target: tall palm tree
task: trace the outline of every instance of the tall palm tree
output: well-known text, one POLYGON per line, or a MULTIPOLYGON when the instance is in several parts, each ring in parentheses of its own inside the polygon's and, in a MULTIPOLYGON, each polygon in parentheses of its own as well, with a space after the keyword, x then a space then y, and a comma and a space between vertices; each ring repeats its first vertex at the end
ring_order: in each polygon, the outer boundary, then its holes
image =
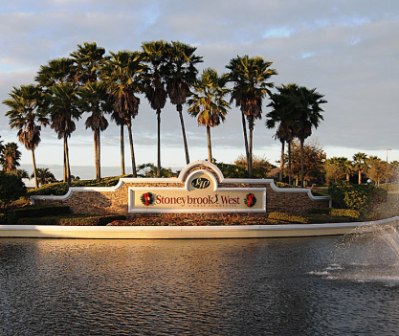
POLYGON ((295 136, 299 139, 301 148, 301 174, 300 172, 301 185, 304 186, 304 142, 312 133, 312 128, 317 128, 319 124, 323 119, 322 114, 323 110, 320 105, 328 102, 322 98, 325 97, 317 92, 316 89, 308 89, 305 87, 297 87, 297 89, 293 91, 293 98, 296 102, 295 110, 298 117, 296 121, 295 132, 295 136))
POLYGON ((15 173, 17 172, 17 168, 20 164, 19 161, 21 157, 21 153, 18 149, 18 145, 17 144, 12 142, 13 143, 6 143, 4 146, 2 161, 3 171, 6 173, 15 173))
POLYGON ((95 163, 96 179, 101 179, 101 144, 100 135, 108 126, 108 122, 104 115, 107 113, 111 112, 111 105, 105 89, 101 83, 97 82, 93 82, 91 83, 87 83, 78 90, 79 100, 79 108, 81 112, 91 112, 90 116, 86 119, 85 123, 86 129, 90 128, 93 132, 94 140, 94 151, 95 163))
POLYGON ((76 105, 77 101, 75 79, 76 72, 73 59, 67 58, 61 58, 49 61, 47 65, 41 66, 35 79, 39 83, 39 87, 41 91, 41 100, 39 106, 39 113, 43 113, 49 116, 51 128, 55 130, 59 138, 64 140, 63 152, 64 182, 70 183, 71 179, 71 175, 69 159, 69 154, 68 139, 76 128, 73 119, 77 120, 81 117, 76 105))
POLYGON ((38 113, 39 91, 35 85, 23 85, 18 88, 14 87, 10 94, 10 98, 2 102, 10 108, 6 113, 10 120, 9 121, 10 127, 18 129, 17 135, 20 142, 24 145, 26 149, 30 150, 32 154, 33 171, 35 186, 38 189, 37 171, 36 167, 35 150, 40 142, 41 141, 40 134, 42 125, 46 126, 48 123, 48 118, 43 115, 38 113))
POLYGON ((186 134, 183 115, 182 112, 182 107, 191 93, 190 88, 195 82, 198 71, 196 68, 196 64, 202 62, 202 57, 195 55, 196 48, 186 44, 176 41, 167 44, 167 62, 166 73, 167 89, 168 95, 172 104, 175 105, 179 115, 182 132, 185 151, 186 163, 188 164, 190 160, 186 134))
POLYGON ((164 41, 155 41, 151 42, 142 43, 143 55, 143 60, 146 66, 143 74, 144 82, 144 92, 151 106, 151 108, 155 110, 157 115, 157 176, 160 177, 161 173, 161 142, 160 138, 161 122, 161 111, 164 107, 167 99, 166 82, 165 78, 166 74, 166 61, 167 43, 164 41))
POLYGON ((229 103, 224 98, 229 91, 225 86, 226 82, 226 76, 219 76, 216 70, 208 68, 204 70, 201 76, 193 86, 194 92, 188 101, 189 107, 188 112, 193 116, 197 118, 198 125, 202 125, 206 127, 207 132, 208 152, 208 161, 213 162, 211 139, 211 127, 217 126, 224 121, 229 107, 229 103))
POLYGON ((137 52, 123 51, 116 53, 112 53, 110 58, 102 69, 101 76, 106 85, 108 94, 112 97, 114 111, 119 115, 120 120, 127 126, 129 138, 133 177, 137 177, 137 172, 134 149, 132 126, 132 121, 138 113, 140 99, 135 95, 142 92, 142 83, 141 74, 143 70, 141 53, 137 52))
POLYGON ((293 110, 290 106, 290 98, 287 94, 289 91, 289 87, 282 85, 283 86, 277 87, 278 93, 270 94, 271 102, 267 105, 273 109, 267 114, 266 127, 269 128, 275 128, 277 125, 277 130, 274 137, 280 141, 281 145, 280 168, 279 179, 281 182, 284 174, 285 158, 284 160, 285 150, 285 142, 288 146, 288 168, 289 184, 291 184, 291 145, 294 135, 294 125, 295 115, 293 114, 293 110))
POLYGON ((353 169, 358 172, 358 184, 360 185, 362 182, 362 175, 365 170, 367 170, 367 161, 368 157, 367 154, 360 152, 353 155, 353 169))
POLYGON ((100 82, 99 74, 106 61, 104 48, 98 47, 96 43, 85 43, 82 45, 78 45, 78 49, 75 52, 71 53, 71 57, 74 62, 75 74, 75 81, 79 85, 80 105, 81 113, 87 112, 91 113, 85 123, 86 129, 91 127, 94 137, 94 150, 96 179, 101 179, 101 147, 100 134, 109 126, 104 114, 111 112, 107 95, 100 82))
POLYGON ((119 126, 120 130, 120 146, 121 166, 121 174, 122 176, 126 174, 125 171, 125 158, 124 147, 125 149, 124 142, 124 128, 125 124, 122 118, 120 117, 118 112, 114 111, 113 111, 111 115, 111 120, 112 120, 119 126))
POLYGON ((270 88, 273 88, 273 83, 268 81, 272 75, 278 74, 274 69, 270 69, 272 62, 266 61, 261 57, 250 57, 246 55, 242 57, 238 56, 230 61, 226 68, 230 70, 229 75, 229 81, 233 83, 231 101, 235 101, 237 107, 240 107, 242 115, 242 121, 248 168, 248 176, 252 177, 252 171, 253 133, 255 120, 261 118, 262 108, 262 103, 265 96, 270 93, 270 88), (249 131, 249 140, 247 137, 245 118, 247 118, 249 131))
POLYGON ((63 139, 64 147, 63 145, 64 157, 64 180, 70 184, 71 180, 71 173, 69 155, 68 137, 69 139, 72 133, 76 130, 76 125, 74 120, 79 120, 81 116, 80 110, 77 105, 77 98, 75 86, 71 83, 61 83, 50 87, 49 91, 44 96, 45 105, 50 118, 50 126, 54 129, 57 134, 59 139, 63 139))

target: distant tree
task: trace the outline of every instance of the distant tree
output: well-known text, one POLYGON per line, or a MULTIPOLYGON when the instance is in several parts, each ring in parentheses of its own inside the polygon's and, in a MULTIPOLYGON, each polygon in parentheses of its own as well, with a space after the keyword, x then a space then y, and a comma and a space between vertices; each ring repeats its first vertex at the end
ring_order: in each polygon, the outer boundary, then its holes
MULTIPOLYGON (((142 164, 138 166, 138 171, 141 172, 140 174, 146 177, 158 177, 158 173, 157 168, 154 164, 150 163, 145 163, 147 164, 142 164)), ((164 177, 175 177, 177 173, 173 172, 170 168, 161 168, 161 176, 164 177)))
POLYGON ((373 181, 377 187, 379 187, 382 180, 388 180, 392 173, 392 170, 390 165, 386 162, 375 156, 370 156, 366 161, 368 167, 367 174, 369 178, 373 181))
POLYGON ((347 158, 343 157, 333 157, 331 158, 326 160, 324 165, 326 180, 327 183, 340 181, 341 180, 346 176, 346 164, 348 160, 347 158))
MULTIPOLYGON (((259 157, 257 156, 253 156, 253 177, 258 178, 266 178, 271 170, 274 166, 265 158, 259 157)), ((234 165, 240 168, 239 172, 240 171, 246 168, 247 161, 245 157, 241 155, 234 161, 234 165)))
MULTIPOLYGON (((326 154, 322 148, 317 144, 308 144, 303 147, 303 151, 304 155, 303 162, 304 169, 303 170, 304 182, 305 180, 304 186, 309 185, 313 183, 320 183, 324 181, 325 172, 324 169, 324 163, 326 159, 326 154)), ((292 174, 296 181, 297 186, 302 185, 300 184, 302 173, 302 153, 301 144, 297 141, 292 142, 292 174)))
MULTIPOLYGON (((55 176, 50 172, 49 168, 38 168, 37 171, 37 175, 39 182, 41 186, 45 184, 47 184, 56 181, 55 176)), ((32 175, 31 177, 33 177, 32 175)))

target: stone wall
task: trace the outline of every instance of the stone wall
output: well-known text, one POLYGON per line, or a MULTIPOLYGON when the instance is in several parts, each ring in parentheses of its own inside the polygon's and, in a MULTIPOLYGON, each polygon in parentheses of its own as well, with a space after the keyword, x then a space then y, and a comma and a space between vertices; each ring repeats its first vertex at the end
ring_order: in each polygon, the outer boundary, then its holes
POLYGON ((71 188, 67 194, 63 196, 35 196, 31 198, 35 204, 60 204, 70 206, 74 213, 85 214, 120 214, 128 216, 134 216, 128 212, 128 202, 129 188, 145 187, 146 188, 160 187, 171 188, 184 188, 187 176, 199 169, 205 169, 214 175, 218 184, 218 188, 245 188, 249 190, 252 188, 266 188, 266 215, 271 212, 280 211, 296 214, 304 214, 308 213, 310 209, 319 208, 325 208, 329 206, 329 197, 317 197, 312 195, 310 190, 293 188, 287 189, 277 187, 272 180, 238 179, 225 179, 217 167, 207 162, 201 161, 190 165, 183 169, 178 178, 155 179, 151 178, 121 179, 115 187, 106 188, 102 187, 81 187, 71 188))

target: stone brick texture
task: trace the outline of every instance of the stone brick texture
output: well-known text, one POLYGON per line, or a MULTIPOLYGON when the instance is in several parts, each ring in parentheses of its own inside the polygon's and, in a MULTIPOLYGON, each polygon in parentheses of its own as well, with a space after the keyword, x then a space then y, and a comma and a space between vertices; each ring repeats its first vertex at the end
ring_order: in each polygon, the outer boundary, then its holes
MULTIPOLYGON (((88 189, 83 191, 79 190, 73 190, 69 198, 61 201, 57 200, 36 199, 34 204, 51 204, 55 205, 60 204, 69 206, 75 214, 116 214, 131 217, 138 216, 128 213, 128 191, 129 187, 146 187, 150 188, 157 187, 184 187, 184 183, 174 181, 162 183, 146 183, 144 178, 142 182, 123 182, 118 189, 111 191, 96 191, 88 189)), ((252 184, 250 183, 222 183, 218 184, 220 188, 235 188, 239 187, 248 188, 266 188, 266 214, 256 215, 255 216, 267 216, 268 213, 277 211, 291 214, 306 215, 311 209, 318 208, 327 208, 329 204, 328 200, 313 200, 304 192, 274 191, 269 182, 252 184)), ((216 213, 214 214, 197 214, 193 217, 210 218, 214 218, 224 216, 229 217, 225 214, 216 213)), ((176 214, 176 216, 186 217, 188 214, 176 214)), ((254 216, 253 214, 244 212, 241 214, 254 216)))

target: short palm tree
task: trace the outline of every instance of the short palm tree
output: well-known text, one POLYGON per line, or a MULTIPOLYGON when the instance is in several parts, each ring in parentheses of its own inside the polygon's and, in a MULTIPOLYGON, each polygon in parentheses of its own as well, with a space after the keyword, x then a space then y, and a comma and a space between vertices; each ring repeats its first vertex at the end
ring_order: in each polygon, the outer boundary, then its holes
POLYGON ((41 141, 40 134, 42 125, 46 126, 48 123, 48 118, 38 112, 39 96, 39 91, 37 87, 33 85, 23 85, 18 88, 14 87, 10 94, 10 98, 2 102, 10 108, 6 113, 9 118, 10 127, 18 129, 17 135, 20 142, 24 145, 26 149, 30 150, 32 154, 33 172, 36 189, 38 187, 38 182, 36 174, 37 170, 36 167, 35 150, 40 142, 41 141))
MULTIPOLYGON (((56 180, 55 177, 48 168, 38 168, 37 171, 37 177, 41 185, 47 184, 55 181, 56 180)), ((32 175, 31 177, 33 177, 32 175)))
POLYGON ((253 133, 255 120, 261 118, 262 110, 262 102, 266 95, 271 93, 269 89, 273 87, 273 83, 269 81, 270 77, 277 74, 275 70, 270 68, 272 62, 266 61, 261 57, 250 57, 246 55, 242 57, 238 56, 230 60, 226 68, 230 70, 229 75, 229 81, 233 83, 231 101, 235 101, 237 107, 241 108, 243 129, 246 152, 249 178, 252 176, 253 133), (247 118, 249 130, 249 141, 247 137, 245 118, 247 118))
POLYGON ((167 45, 167 57, 166 78, 168 95, 172 104, 175 105, 179 115, 181 125, 186 161, 187 165, 190 161, 189 153, 182 109, 183 103, 184 105, 191 94, 190 89, 195 82, 198 71, 196 68, 196 64, 202 62, 202 57, 195 55, 196 48, 186 44, 176 41, 174 41, 167 45))
POLYGON ((133 176, 137 177, 137 172, 133 140, 132 121, 138 113, 140 101, 136 94, 143 92, 141 74, 143 70, 142 60, 142 56, 140 52, 121 51, 117 53, 111 53, 111 57, 106 63, 101 72, 101 76, 107 88, 107 92, 110 96, 113 103, 113 109, 118 115, 120 122, 127 126, 129 138, 133 176))
POLYGON ((226 76, 219 76, 216 70, 208 68, 204 70, 201 76, 193 86, 194 91, 191 97, 188 101, 189 106, 188 113, 197 118, 198 125, 202 125, 206 127, 207 132, 208 152, 208 161, 213 162, 211 139, 211 127, 217 126, 224 121, 229 107, 229 103, 224 98, 229 91, 225 86, 226 82, 226 76))
POLYGON ((163 41, 154 41, 152 42, 147 42, 142 44, 143 54, 143 60, 146 66, 143 75, 144 92, 152 108, 156 111, 157 117, 157 176, 161 176, 161 141, 160 137, 161 123, 161 111, 164 107, 167 99, 166 82, 165 78, 166 74, 166 61, 167 43, 163 41))
POLYGON ((21 153, 18 149, 18 145, 17 144, 12 142, 13 143, 6 143, 4 146, 2 161, 3 171, 6 173, 16 173, 17 169, 17 168, 20 164, 19 162, 21 157, 21 153))

